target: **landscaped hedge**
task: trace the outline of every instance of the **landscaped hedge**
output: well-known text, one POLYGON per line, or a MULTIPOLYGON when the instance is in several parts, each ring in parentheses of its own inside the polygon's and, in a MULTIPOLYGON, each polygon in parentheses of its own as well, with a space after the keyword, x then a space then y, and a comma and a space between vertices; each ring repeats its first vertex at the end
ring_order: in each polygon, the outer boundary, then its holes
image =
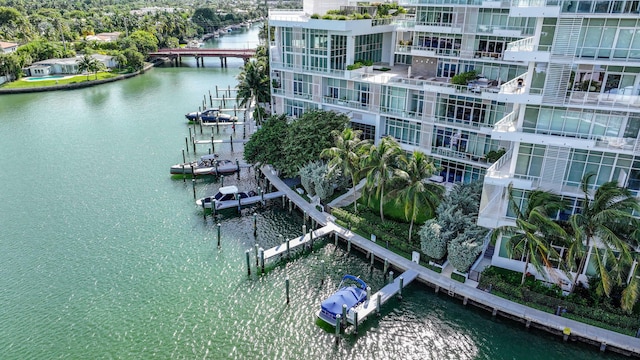
POLYGON ((558 286, 549 287, 531 277, 527 278, 524 285, 520 285, 522 275, 517 272, 490 266, 483 273, 480 280, 479 288, 490 289, 492 293, 510 300, 551 313, 555 313, 559 305, 567 311, 561 315, 588 324, 629 335, 635 335, 640 326, 640 322, 637 317, 621 313, 619 309, 603 304, 599 306, 588 306, 586 300, 574 294, 565 297, 558 286))
MULTIPOLYGON (((377 241, 381 243, 385 243, 388 241, 390 249, 410 259, 413 251, 421 251, 415 244, 411 244, 407 242, 409 224, 404 224, 396 223, 392 221, 380 221, 380 217, 365 210, 358 214, 354 214, 342 208, 333 208, 331 214, 336 217, 338 224, 350 229, 368 239, 372 233, 376 235, 377 241)), ((430 259, 421 253, 421 260, 426 263, 430 259)))

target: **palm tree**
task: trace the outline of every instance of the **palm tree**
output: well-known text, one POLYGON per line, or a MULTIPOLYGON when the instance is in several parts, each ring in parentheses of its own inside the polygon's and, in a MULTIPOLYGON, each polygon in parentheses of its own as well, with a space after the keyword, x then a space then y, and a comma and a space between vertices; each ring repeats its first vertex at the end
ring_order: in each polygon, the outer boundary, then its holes
POLYGON ((640 211, 640 205, 637 200, 628 189, 622 188, 614 181, 605 183, 598 188, 593 196, 589 193, 589 181, 596 174, 586 174, 581 181, 581 190, 585 197, 582 211, 571 216, 570 223, 575 235, 578 251, 573 252, 574 255, 581 255, 574 282, 574 286, 578 284, 578 277, 584 270, 587 258, 585 254, 590 248, 596 259, 596 267, 600 280, 600 289, 606 296, 610 295, 613 283, 608 271, 606 262, 602 259, 617 259, 628 263, 632 261, 631 246, 636 244, 638 225, 638 220, 632 215, 633 211, 640 211), (594 241, 597 238, 602 246, 594 247, 594 241))
POLYGON ((87 80, 89 80, 89 74, 92 72, 96 71, 98 64, 97 66, 98 61, 94 58, 88 54, 85 54, 83 57, 77 60, 78 72, 79 73, 87 72, 87 80))
MULTIPOLYGON (((369 190, 375 189, 375 194, 378 198, 380 203, 379 208, 381 221, 384 221, 384 215, 383 208, 385 196, 385 189, 387 184, 393 179, 395 170, 397 169, 399 157, 403 155, 401 148, 395 139, 389 136, 382 138, 378 146, 372 145, 365 160, 365 165, 363 171, 365 172, 367 180, 367 186, 369 190)), ((374 191, 369 191, 369 199, 371 199, 371 195, 374 191)))
MULTIPOLYGON (((270 97, 270 86, 269 79, 265 71, 265 67, 263 63, 259 61, 247 61, 241 69, 241 73, 237 76, 238 84, 238 90, 236 99, 241 107, 248 107, 254 103, 259 103, 268 102, 270 97)), ((261 125, 262 119, 260 118, 256 119, 257 125, 261 125)))
POLYGON ((338 169, 342 170, 344 174, 350 176, 352 185, 354 208, 357 213, 356 185, 359 180, 361 169, 362 155, 369 141, 360 138, 362 132, 359 130, 354 130, 350 128, 346 128, 342 131, 334 130, 331 133, 334 138, 335 146, 321 151, 320 158, 329 159, 329 172, 333 173, 338 169))
POLYGON ((409 235, 408 238, 411 242, 413 225, 416 219, 419 210, 424 209, 433 214, 444 194, 446 190, 440 185, 424 181, 431 176, 436 170, 434 165, 424 153, 418 151, 414 151, 409 159, 404 158, 404 169, 400 169, 395 172, 402 184, 400 189, 392 192, 392 195, 397 196, 396 202, 403 204, 404 208, 405 218, 410 221, 409 235))
POLYGON ((525 257, 525 264, 522 276, 521 284, 524 284, 530 262, 539 273, 546 278, 546 274, 543 268, 552 268, 549 257, 559 258, 559 254, 550 244, 550 238, 566 238, 566 233, 560 225, 551 219, 550 215, 564 208, 565 205, 557 195, 546 191, 534 190, 528 194, 524 210, 520 209, 519 205, 514 199, 512 189, 510 185, 509 190, 509 198, 510 206, 516 215, 515 226, 506 225, 496 228, 491 235, 494 242, 501 235, 509 236, 507 243, 507 250, 510 257, 517 254, 525 257))

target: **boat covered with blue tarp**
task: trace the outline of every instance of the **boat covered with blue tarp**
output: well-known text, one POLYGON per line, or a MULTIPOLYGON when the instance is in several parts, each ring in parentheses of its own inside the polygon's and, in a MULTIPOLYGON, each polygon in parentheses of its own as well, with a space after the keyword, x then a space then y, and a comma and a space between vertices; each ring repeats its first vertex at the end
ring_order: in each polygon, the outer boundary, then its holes
POLYGON ((336 325, 336 316, 342 313, 343 304, 347 306, 347 312, 367 300, 367 284, 358 277, 351 275, 344 275, 337 291, 321 303, 321 308, 317 315, 322 320, 334 326, 336 325))

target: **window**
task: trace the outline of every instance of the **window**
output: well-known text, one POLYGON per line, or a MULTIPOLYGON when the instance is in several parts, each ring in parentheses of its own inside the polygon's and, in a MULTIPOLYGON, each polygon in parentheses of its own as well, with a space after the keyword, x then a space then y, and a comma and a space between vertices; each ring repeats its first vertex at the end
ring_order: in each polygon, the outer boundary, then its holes
POLYGON ((421 126, 419 123, 407 121, 405 120, 388 118, 386 121, 386 134, 395 138, 399 142, 404 144, 415 145, 419 145, 420 141, 420 136, 421 126))
POLYGON ((454 16, 453 8, 449 7, 444 7, 440 8, 436 7, 419 7, 417 11, 416 18, 417 18, 416 25, 435 26, 451 26, 454 21, 454 16))
POLYGON ((441 61, 438 62, 437 76, 440 77, 445 77, 449 78, 452 77, 457 74, 458 64, 456 63, 452 63, 441 61))

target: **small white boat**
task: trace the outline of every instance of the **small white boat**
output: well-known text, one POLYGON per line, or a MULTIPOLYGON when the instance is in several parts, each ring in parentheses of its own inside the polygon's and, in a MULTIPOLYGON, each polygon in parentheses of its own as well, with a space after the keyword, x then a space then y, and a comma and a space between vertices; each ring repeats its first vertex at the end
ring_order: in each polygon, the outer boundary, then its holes
POLYGON ((200 207, 208 208, 210 209, 213 203, 215 204, 224 201, 236 201, 240 199, 246 198, 257 195, 254 191, 246 192, 240 192, 237 187, 232 185, 219 188, 218 192, 213 196, 203 198, 196 200, 196 204, 200 207))
POLYGON ((178 164, 171 166, 170 171, 171 174, 184 174, 207 175, 226 175, 235 173, 239 169, 238 164, 230 160, 222 159, 224 160, 217 159, 218 155, 216 154, 210 154, 208 155, 204 155, 197 161, 178 164))

